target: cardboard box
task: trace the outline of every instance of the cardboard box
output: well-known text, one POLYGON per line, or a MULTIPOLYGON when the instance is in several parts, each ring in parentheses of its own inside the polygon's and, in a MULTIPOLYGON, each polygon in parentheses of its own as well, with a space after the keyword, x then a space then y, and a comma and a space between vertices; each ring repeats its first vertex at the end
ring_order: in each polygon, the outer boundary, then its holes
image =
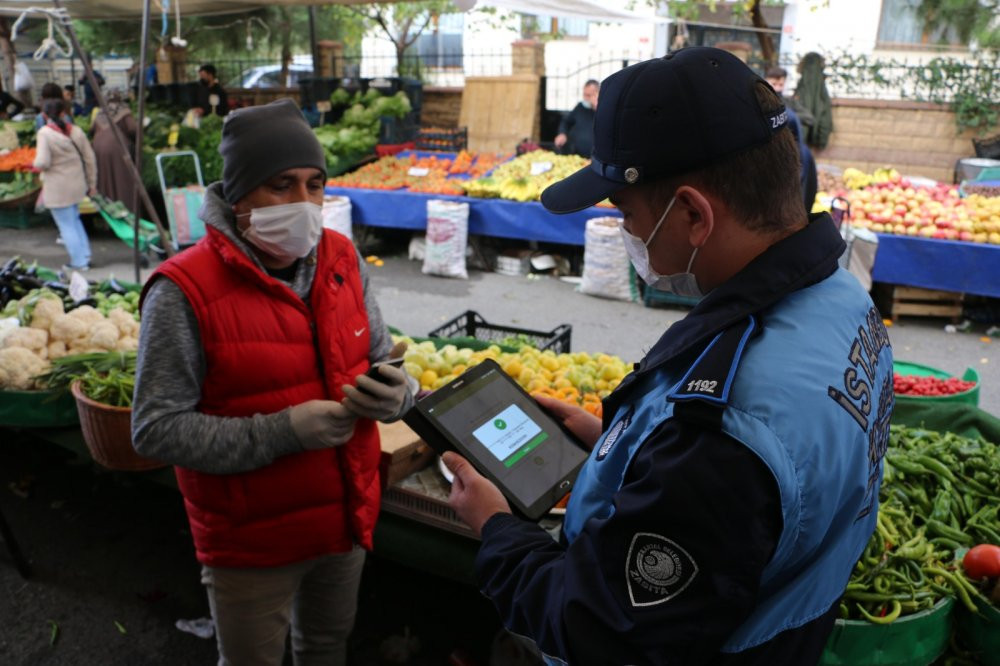
POLYGON ((390 424, 378 423, 382 452, 380 466, 381 483, 383 490, 413 473, 431 464, 435 457, 434 451, 402 420, 390 424))

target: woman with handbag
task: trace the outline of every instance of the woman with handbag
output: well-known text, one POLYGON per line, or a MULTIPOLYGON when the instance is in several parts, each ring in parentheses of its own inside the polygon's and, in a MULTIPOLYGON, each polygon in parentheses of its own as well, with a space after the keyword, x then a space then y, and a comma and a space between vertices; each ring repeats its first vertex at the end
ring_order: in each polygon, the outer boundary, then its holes
POLYGON ((89 194, 96 192, 97 167, 94 153, 83 131, 65 119, 65 104, 62 99, 46 101, 43 106, 45 125, 38 130, 36 141, 36 158, 34 164, 41 174, 42 186, 41 199, 45 207, 49 209, 54 219, 70 257, 70 262, 63 268, 73 270, 88 270, 92 251, 79 214, 79 203, 89 194))

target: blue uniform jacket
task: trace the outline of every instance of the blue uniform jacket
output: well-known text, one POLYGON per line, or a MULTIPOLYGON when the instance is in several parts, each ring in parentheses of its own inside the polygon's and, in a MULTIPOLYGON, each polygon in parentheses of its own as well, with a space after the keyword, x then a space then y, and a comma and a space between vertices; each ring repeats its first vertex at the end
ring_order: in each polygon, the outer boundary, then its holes
POLYGON ((891 372, 891 356, 878 313, 854 278, 836 268, 844 243, 826 215, 766 251, 669 329, 621 386, 604 402, 605 432, 581 473, 569 507, 562 543, 553 542, 538 526, 497 514, 486 523, 476 567, 484 593, 493 600, 509 630, 531 637, 545 654, 575 664, 815 664, 831 626, 836 601, 873 527, 881 471, 882 433, 887 434, 891 397, 879 394, 891 372), (858 363, 851 337, 861 325, 867 337, 864 348, 877 360, 864 359, 868 392, 860 396, 858 363), (815 322, 788 319, 801 312, 812 312, 815 322), (825 376, 809 377, 813 365, 825 376))

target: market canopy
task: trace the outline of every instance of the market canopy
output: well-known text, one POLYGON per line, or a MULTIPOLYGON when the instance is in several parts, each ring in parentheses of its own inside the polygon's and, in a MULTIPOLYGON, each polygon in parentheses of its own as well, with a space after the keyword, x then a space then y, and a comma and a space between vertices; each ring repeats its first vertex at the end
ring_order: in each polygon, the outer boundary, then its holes
MULTIPOLYGON (((596 0, 478 0, 477 6, 496 7, 533 15, 584 18, 597 21, 624 22, 647 22, 661 20, 624 9, 607 6, 596 0)), ((240 0, 163 0, 152 0, 152 10, 154 15, 166 10, 173 14, 178 6, 182 15, 211 15, 244 12, 275 5, 374 4, 369 0, 273 0, 267 2, 240 0)), ((142 16, 142 0, 61 0, 62 5, 74 19, 136 19, 142 16)), ((0 15, 18 15, 28 8, 52 8, 52 3, 46 0, 0 0, 0 15)), ((467 0, 456 5, 470 4, 467 0)), ((391 2, 399 0, 382 0, 382 2, 391 2)))
MULTIPOLYGON (((282 5, 373 4, 368 0, 273 0, 266 2, 239 0, 169 0, 169 6, 167 0, 152 0, 152 10, 155 16, 167 8, 171 14, 175 13, 178 2, 181 13, 185 15, 210 15, 245 12, 267 6, 282 5)), ((61 0, 61 4, 74 19, 133 19, 142 18, 143 0, 61 0)), ((47 0, 0 0, 0 15, 18 15, 28 8, 52 8, 53 4, 47 0)), ((386 2, 392 2, 397 0, 382 0, 386 2)))

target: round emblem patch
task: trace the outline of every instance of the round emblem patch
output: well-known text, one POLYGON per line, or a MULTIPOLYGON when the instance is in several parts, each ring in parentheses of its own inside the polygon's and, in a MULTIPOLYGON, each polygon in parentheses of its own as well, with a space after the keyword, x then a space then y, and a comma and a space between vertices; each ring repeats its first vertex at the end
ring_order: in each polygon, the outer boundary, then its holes
POLYGON ((692 581, 698 573, 698 566, 691 556, 675 542, 660 535, 652 533, 636 533, 633 538, 626 557, 626 584, 632 605, 638 607, 658 605, 665 602, 681 593, 692 581))
POLYGON ((639 178, 639 174, 638 170, 634 167, 630 167, 625 170, 624 175, 626 181, 630 184, 636 183, 639 178))

